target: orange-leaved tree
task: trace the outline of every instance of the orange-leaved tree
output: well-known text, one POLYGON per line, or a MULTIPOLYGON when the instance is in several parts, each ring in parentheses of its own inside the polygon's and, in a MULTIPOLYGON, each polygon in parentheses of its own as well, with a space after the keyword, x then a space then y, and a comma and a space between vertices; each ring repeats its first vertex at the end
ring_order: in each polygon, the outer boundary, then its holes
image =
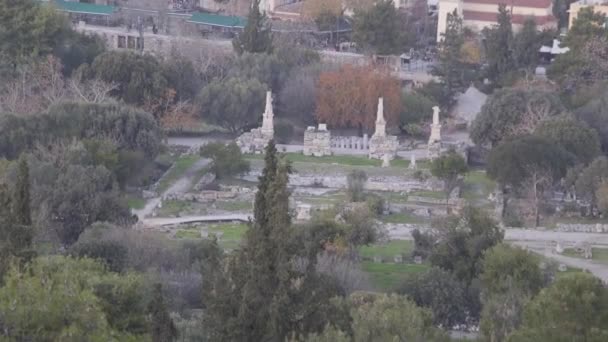
POLYGON ((373 130, 376 117, 378 101, 380 97, 384 97, 384 117, 389 126, 397 124, 401 103, 401 92, 399 80, 391 76, 387 70, 374 68, 367 66, 361 67, 346 65, 337 70, 320 73, 317 91, 317 102, 316 117, 318 122, 327 123, 330 127, 343 128, 355 128, 373 130))

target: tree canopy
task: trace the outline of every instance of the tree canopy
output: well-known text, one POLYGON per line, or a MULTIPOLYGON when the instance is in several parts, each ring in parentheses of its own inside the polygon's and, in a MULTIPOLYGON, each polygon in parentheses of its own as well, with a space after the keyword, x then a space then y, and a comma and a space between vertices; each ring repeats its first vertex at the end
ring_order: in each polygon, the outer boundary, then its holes
POLYGON ((599 279, 584 273, 578 273, 559 278, 554 284, 540 292, 525 308, 521 327, 510 336, 508 341, 512 342, 553 341, 559 342, 572 341, 602 341, 608 339, 608 330, 605 323, 608 319, 608 291, 599 279))
POLYGON ((513 70, 516 65, 513 56, 513 33, 511 19, 511 14, 504 3, 498 6, 498 12, 497 19, 498 25, 494 27, 484 29, 484 33, 486 44, 486 56, 488 65, 487 74, 490 79, 499 84, 505 81, 503 77, 513 70))
POLYGON ((36 259, 24 273, 15 268, 11 269, 5 280, 4 286, 0 287, 0 312, 2 312, 3 336, 12 339, 85 340, 93 339, 106 340, 131 340, 146 338, 148 330, 141 279, 131 275, 123 278, 105 271, 102 266, 89 259, 75 259, 58 256, 36 259), (9 309, 16 306, 19 310, 9 309))
POLYGON ((588 164, 601 153, 601 148, 597 132, 582 122, 570 117, 564 117, 543 121, 536 129, 534 134, 546 139, 552 143, 562 147, 566 151, 570 153, 574 159, 583 164, 588 164))
POLYGON ((232 43, 235 50, 239 55, 245 52, 256 53, 271 53, 273 49, 273 40, 271 32, 271 27, 267 19, 266 14, 262 14, 259 8, 260 0, 254 0, 251 5, 246 24, 243 31, 234 38, 232 43))
POLYGON ((556 95, 552 93, 542 91, 505 88, 496 90, 488 99, 471 125, 470 131, 471 139, 477 144, 490 144, 494 147, 504 139, 519 135, 533 132, 542 121, 563 113, 565 109, 556 95))
POLYGON ((326 123, 333 127, 348 127, 373 129, 377 111, 378 100, 381 96, 384 100, 384 117, 389 126, 397 123, 400 107, 400 86, 398 81, 387 73, 367 67, 357 67, 346 65, 336 71, 322 72, 319 78, 317 93, 317 100, 316 117, 318 122, 326 123))
POLYGON ((450 194, 458 184, 459 177, 463 175, 469 170, 465 159, 453 150, 435 159, 431 163, 431 174, 444 182, 444 190, 446 198, 446 206, 448 202, 450 194))
POLYGON ((196 100, 200 117, 229 130, 234 133, 241 132, 246 128, 258 123, 264 111, 266 92, 267 87, 261 83, 256 79, 244 79, 232 77, 225 80, 217 80, 212 82, 201 90, 196 100))
POLYGON ((34 0, 15 1, 11 0, 0 0, 0 55, 2 59, 2 64, 6 63, 13 67, 30 59, 39 57, 52 52, 61 42, 69 30, 67 20, 50 6, 42 6, 34 0))
POLYGON ((353 27, 353 39, 360 46, 365 49, 381 55, 401 53, 405 49, 403 35, 401 27, 399 15, 392 0, 381 0, 375 2, 373 6, 365 10, 360 10, 355 12, 353 27))
POLYGON ((351 314, 352 318, 352 339, 347 338, 349 333, 331 326, 327 327, 322 334, 309 336, 306 341, 349 341, 362 342, 371 340, 384 342, 393 341, 449 341, 449 337, 433 326, 432 312, 418 307, 406 297, 397 295, 354 293, 349 300, 352 304, 351 314))

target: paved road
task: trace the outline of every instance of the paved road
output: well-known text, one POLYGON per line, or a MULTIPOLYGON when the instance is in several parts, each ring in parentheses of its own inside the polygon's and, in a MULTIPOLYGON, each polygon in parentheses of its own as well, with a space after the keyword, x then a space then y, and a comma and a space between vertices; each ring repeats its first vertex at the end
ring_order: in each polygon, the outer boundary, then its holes
MULTIPOLYGON (((608 265, 599 263, 592 260, 581 259, 569 257, 558 254, 552 252, 555 242, 559 241, 565 246, 569 246, 583 242, 590 242, 594 247, 608 248, 608 234, 546 231, 519 229, 507 229, 505 232, 505 240, 514 244, 525 247, 534 252, 572 267, 584 269, 589 271, 599 278, 608 283, 608 265)), ((414 228, 401 228, 389 231, 389 237, 395 239, 412 240, 411 232, 414 228)))
POLYGON ((227 214, 225 215, 211 215, 191 216, 172 218, 146 218, 141 221, 144 228, 149 228, 172 225, 206 222, 216 222, 237 221, 248 222, 251 216, 250 214, 227 214))
POLYGON ((133 210, 133 214, 137 215, 139 221, 142 221, 153 212, 153 211, 161 202, 162 198, 168 195, 184 193, 190 190, 195 177, 201 169, 205 168, 210 163, 210 159, 201 159, 195 163, 186 171, 184 175, 173 184, 158 197, 152 198, 147 201, 143 209, 133 210))
POLYGON ((571 267, 574 267, 589 271, 590 272, 608 284, 608 265, 597 262, 592 260, 569 257, 562 255, 554 253, 550 250, 543 248, 538 248, 532 247, 528 244, 521 242, 514 242, 514 244, 526 247, 530 250, 536 253, 544 256, 571 267))

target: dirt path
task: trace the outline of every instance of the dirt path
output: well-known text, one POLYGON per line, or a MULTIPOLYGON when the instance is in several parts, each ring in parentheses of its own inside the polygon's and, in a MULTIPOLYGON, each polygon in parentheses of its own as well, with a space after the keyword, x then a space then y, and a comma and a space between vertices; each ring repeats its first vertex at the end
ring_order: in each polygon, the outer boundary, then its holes
POLYGON ((209 165, 210 161, 209 159, 200 159, 189 168, 183 175, 158 197, 152 198, 147 201, 145 206, 141 209, 132 211, 138 217, 139 221, 143 221, 145 217, 149 216, 165 196, 172 194, 180 194, 189 191, 193 185, 194 180, 199 171, 209 165))

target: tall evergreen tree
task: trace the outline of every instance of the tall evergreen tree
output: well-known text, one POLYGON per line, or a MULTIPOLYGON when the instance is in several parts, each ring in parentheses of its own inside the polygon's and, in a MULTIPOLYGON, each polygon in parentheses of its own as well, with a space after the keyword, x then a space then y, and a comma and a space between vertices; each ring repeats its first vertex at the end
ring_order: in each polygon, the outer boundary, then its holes
POLYGON ((22 156, 19 161, 17 178, 13 198, 13 214, 15 218, 15 222, 20 225, 29 226, 31 225, 30 193, 29 167, 26 158, 22 156))
POLYGON ((532 69, 538 64, 538 52, 542 44, 539 33, 537 31, 537 26, 535 20, 532 18, 528 18, 524 23, 522 30, 514 37, 513 48, 514 58, 518 68, 527 69, 532 69))
POLYGON ((392 54, 402 52, 405 48, 404 43, 405 41, 403 31, 400 25, 400 18, 394 4, 393 0, 381 0, 375 2, 373 6, 367 10, 355 12, 353 27, 353 40, 363 48, 378 54, 392 54))
POLYGON ((152 301, 148 305, 148 310, 151 316, 152 342, 167 342, 176 341, 178 334, 175 324, 170 316, 165 303, 162 291, 162 285, 158 283, 154 285, 152 301))
POLYGON ((454 12, 448 14, 447 19, 446 30, 443 34, 440 44, 440 49, 439 64, 433 71, 434 74, 441 77, 444 85, 451 97, 454 93, 458 86, 462 86, 463 76, 462 49, 464 42, 463 26, 462 19, 455 9, 454 12))
POLYGON ((15 258, 22 264, 28 262, 34 257, 35 253, 32 249, 33 231, 31 224, 29 178, 29 170, 26 160, 22 157, 19 162, 16 183, 12 193, 6 185, 0 183, 0 279, 7 269, 11 260, 15 258))
POLYGON ((488 64, 488 75, 492 80, 500 82, 507 73, 513 70, 515 66, 513 55, 513 35, 511 19, 511 13, 503 3, 498 6, 498 13, 497 18, 498 26, 485 31, 486 47, 486 52, 488 64))
POLYGON ((208 337, 215 341, 283 341, 291 334, 303 336, 310 332, 320 332, 333 315, 333 307, 329 300, 338 294, 336 288, 314 273, 316 257, 309 259, 305 269, 295 267, 297 253, 292 246, 292 235, 291 218, 289 212, 289 192, 287 188, 290 166, 277 158, 276 146, 272 140, 266 148, 265 167, 260 178, 254 206, 254 220, 250 225, 243 246, 234 254, 224 258, 225 272, 221 273, 222 263, 215 257, 216 253, 209 253, 210 257, 204 261, 203 273, 203 300, 207 309, 203 318, 208 337))
POLYGON ((252 3, 243 32, 233 39, 233 46, 235 50, 239 55, 245 52, 254 53, 271 53, 273 49, 272 41, 271 28, 267 20, 266 14, 262 14, 259 8, 260 0, 254 0, 252 3))

